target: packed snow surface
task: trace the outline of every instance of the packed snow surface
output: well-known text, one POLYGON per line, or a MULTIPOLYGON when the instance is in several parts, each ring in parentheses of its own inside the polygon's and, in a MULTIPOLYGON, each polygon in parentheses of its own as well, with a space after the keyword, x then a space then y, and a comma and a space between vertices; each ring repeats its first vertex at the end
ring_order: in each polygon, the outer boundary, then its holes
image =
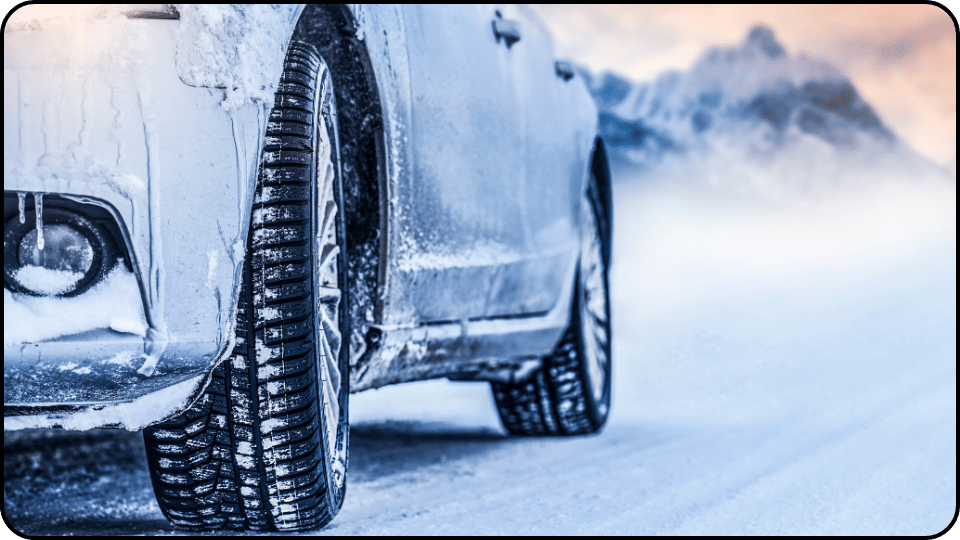
MULTIPOLYGON (((503 434, 486 384, 436 381, 394 386, 351 396, 351 439, 348 495, 342 512, 322 534, 888 534, 933 535, 950 523, 956 506, 956 197, 954 184, 888 185, 777 204, 622 182, 615 187, 616 221, 612 279, 614 339, 614 392, 610 422, 597 437, 515 438, 503 434)), ((80 433, 28 431, 5 434, 4 503, 9 523, 27 534, 168 534, 176 531, 163 519, 153 495, 139 435, 108 431, 80 433)))
MULTIPOLYGON (((78 296, 66 298, 54 297, 36 297, 24 294, 12 293, 4 288, 4 348, 26 343, 38 342, 61 336, 102 328, 114 328, 118 331, 142 335, 146 327, 140 291, 135 276, 119 264, 103 281, 78 296)), ((50 288, 60 282, 49 274, 57 271, 47 270, 43 281, 37 283, 50 288)))

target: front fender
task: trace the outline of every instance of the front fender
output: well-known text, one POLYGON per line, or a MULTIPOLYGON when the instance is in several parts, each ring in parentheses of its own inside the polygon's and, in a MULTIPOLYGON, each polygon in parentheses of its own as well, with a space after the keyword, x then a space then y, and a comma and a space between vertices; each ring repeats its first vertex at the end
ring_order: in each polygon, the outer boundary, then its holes
POLYGON ((102 324, 82 332, 32 341, 18 338, 16 321, 9 320, 5 290, 4 345, 4 401, 6 407, 63 404, 99 404, 130 400, 206 373, 230 351, 239 283, 261 146, 270 103, 236 100, 224 108, 225 90, 187 85, 177 71, 181 20, 128 19, 118 11, 86 9, 70 17, 35 18, 29 4, 12 13, 4 30, 4 190, 38 194, 53 193, 102 201, 113 207, 127 238, 148 329, 143 337, 121 332, 102 324))

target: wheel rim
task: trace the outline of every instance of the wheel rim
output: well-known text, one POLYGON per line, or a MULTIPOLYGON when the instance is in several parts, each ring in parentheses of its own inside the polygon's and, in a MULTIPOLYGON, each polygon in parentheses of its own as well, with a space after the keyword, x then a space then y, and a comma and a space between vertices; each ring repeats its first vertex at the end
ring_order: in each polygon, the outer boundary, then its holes
POLYGON ((316 145, 317 210, 318 224, 316 235, 316 291, 318 319, 318 342, 320 390, 323 412, 323 430, 322 437, 328 459, 331 484, 338 492, 344 481, 346 469, 346 447, 344 434, 340 432, 342 375, 340 367, 340 357, 342 340, 340 307, 342 295, 341 284, 340 238, 337 175, 335 127, 335 112, 329 74, 324 70, 320 78, 320 101, 322 108, 317 124, 316 145))
POLYGON ((601 416, 606 415, 610 364, 609 351, 609 319, 607 286, 600 234, 595 213, 588 198, 584 198, 581 209, 584 226, 581 248, 579 314, 581 322, 581 339, 585 370, 593 400, 601 416))

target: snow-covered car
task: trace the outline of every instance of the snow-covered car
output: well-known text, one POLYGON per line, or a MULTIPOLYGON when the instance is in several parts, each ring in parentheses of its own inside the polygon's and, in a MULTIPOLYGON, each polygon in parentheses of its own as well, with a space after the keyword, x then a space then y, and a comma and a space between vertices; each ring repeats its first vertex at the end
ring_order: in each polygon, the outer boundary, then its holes
POLYGON ((547 31, 530 11, 518 6, 158 5, 80 7, 25 5, 12 12, 4 26, 4 429, 118 427, 143 430, 152 479, 161 510, 174 524, 196 530, 229 526, 269 531, 310 529, 329 523, 342 505, 347 470, 349 393, 395 383, 432 378, 491 381, 501 421, 511 434, 586 434, 600 430, 608 415, 611 382, 608 272, 611 234, 610 178, 593 102, 569 64, 555 59, 547 31))

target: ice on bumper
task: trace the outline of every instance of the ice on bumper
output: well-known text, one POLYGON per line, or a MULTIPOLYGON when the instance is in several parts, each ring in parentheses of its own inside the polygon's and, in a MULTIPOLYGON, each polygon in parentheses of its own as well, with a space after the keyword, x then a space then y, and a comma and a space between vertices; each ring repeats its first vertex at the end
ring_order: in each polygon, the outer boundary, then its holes
MULTIPOLYGON (((51 201, 99 206, 118 224, 110 246, 126 249, 125 267, 101 278, 94 287, 86 290, 86 279, 70 284, 86 264, 81 256, 66 268, 21 256, 25 268, 16 274, 23 293, 69 296, 80 289, 74 298, 29 297, 18 292, 5 292, 5 404, 27 415, 29 408, 67 403, 88 406, 131 401, 200 374, 208 374, 222 354, 232 346, 234 312, 239 289, 235 284, 244 250, 266 111, 253 94, 270 91, 258 80, 216 88, 192 86, 177 71, 186 67, 211 76, 214 87, 234 76, 234 84, 244 76, 234 60, 249 61, 276 53, 282 61, 283 49, 267 42, 256 52, 250 36, 223 36, 232 20, 218 19, 215 10, 252 13, 261 8, 213 7, 181 8, 182 19, 128 19, 120 6, 75 7, 27 5, 13 12, 4 30, 4 190, 21 216, 8 212, 7 220, 33 229, 33 208, 44 213, 32 236, 21 243, 48 256, 55 244, 51 201), (231 57, 203 56, 202 44, 213 46, 244 45, 231 57), (72 362, 74 369, 59 370, 72 362)), ((65 235, 61 252, 85 250, 83 245, 69 245, 65 235)), ((260 28, 257 36, 276 35, 276 28, 260 28)), ((287 26, 292 13, 276 8, 287 26)), ((99 213, 95 225, 108 223, 99 213)))
POLYGON ((87 430, 105 426, 113 426, 135 431, 143 428, 161 418, 169 417, 180 411, 192 396, 196 395, 198 387, 203 383, 203 376, 198 376, 179 383, 129 402, 106 406, 102 408, 91 408, 71 414, 4 417, 4 430, 12 430, 56 427, 72 430, 87 430))
MULTIPOLYGON (((147 326, 144 316, 140 292, 135 276, 122 266, 118 266, 101 282, 83 294, 72 298, 38 297, 4 291, 4 349, 15 347, 25 343, 34 343, 97 329, 104 329, 143 336, 147 326)), ((38 290, 46 289, 51 291, 63 287, 71 272, 51 270, 38 267, 25 267, 19 271, 35 284, 38 290)), ((68 288, 72 283, 66 283, 68 288)))

